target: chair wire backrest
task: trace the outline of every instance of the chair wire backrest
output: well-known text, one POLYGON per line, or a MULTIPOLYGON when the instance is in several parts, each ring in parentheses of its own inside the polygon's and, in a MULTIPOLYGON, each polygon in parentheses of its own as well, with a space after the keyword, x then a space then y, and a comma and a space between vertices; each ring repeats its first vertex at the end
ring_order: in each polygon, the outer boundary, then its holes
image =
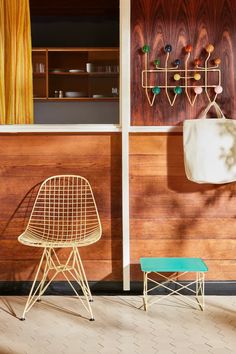
POLYGON ((38 192, 32 211, 26 230, 45 241, 72 243, 81 241, 84 242, 92 240, 97 241, 101 235, 101 224, 91 186, 87 180, 81 176, 69 175, 52 176, 43 182, 38 192))

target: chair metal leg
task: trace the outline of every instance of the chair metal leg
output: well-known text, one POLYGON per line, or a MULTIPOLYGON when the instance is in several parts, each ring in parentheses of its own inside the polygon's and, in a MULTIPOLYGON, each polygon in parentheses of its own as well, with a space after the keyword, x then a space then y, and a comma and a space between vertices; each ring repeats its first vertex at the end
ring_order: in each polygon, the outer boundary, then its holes
POLYGON ((75 248, 75 251, 77 256, 78 262, 77 261, 78 268, 82 269, 81 270, 81 274, 82 272, 83 279, 86 285, 86 288, 88 292, 89 300, 91 302, 93 302, 93 300, 89 285, 87 279, 84 269, 81 259, 78 248, 75 248))
POLYGON ((90 321, 94 321, 94 319, 91 307, 90 302, 94 301, 93 300, 89 286, 87 279, 82 262, 80 256, 79 252, 77 248, 74 248, 75 258, 75 263, 77 267, 76 268, 75 272, 77 276, 78 282, 85 297, 89 311, 89 312, 91 316, 90 321))
POLYGON ((47 249, 46 256, 46 263, 43 276, 40 284, 39 292, 39 296, 37 300, 37 302, 40 302, 41 300, 41 296, 43 295, 42 290, 45 284, 45 282, 47 278, 50 268, 51 264, 51 249, 47 249))
MULTIPOLYGON (((22 315, 21 320, 25 320, 25 315, 33 305, 36 301, 37 299, 38 298, 34 299, 37 292, 40 289, 42 293, 41 283, 42 281, 40 283, 37 287, 35 291, 34 292, 36 282, 40 271, 43 266, 43 261, 46 256, 47 250, 46 248, 45 248, 40 260, 40 261, 35 277, 29 294, 28 297, 24 310, 22 315)), ((45 268, 44 270, 43 279, 41 280, 44 280, 45 276, 45 268)), ((40 292, 39 297, 41 294, 40 292)))
POLYGON ((60 267, 61 271, 76 295, 78 297, 85 308, 90 315, 90 321, 94 321, 94 318, 91 306, 90 304, 91 294, 89 287, 81 260, 79 256, 80 262, 78 259, 78 253, 76 248, 74 247, 71 252, 65 265, 65 266, 62 267, 58 258, 54 250, 53 251, 58 264, 59 265, 54 267, 60 267), (72 283, 69 279, 66 273, 67 270, 70 275, 71 275, 78 284, 80 286, 86 301, 87 307, 84 303, 72 283), (72 261, 72 265, 68 265, 70 261, 72 261))

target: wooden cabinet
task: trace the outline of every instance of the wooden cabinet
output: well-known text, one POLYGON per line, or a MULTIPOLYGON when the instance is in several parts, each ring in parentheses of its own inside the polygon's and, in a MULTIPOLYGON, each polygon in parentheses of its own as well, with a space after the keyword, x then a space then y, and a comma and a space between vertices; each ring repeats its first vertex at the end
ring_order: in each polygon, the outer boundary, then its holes
POLYGON ((94 101, 105 100, 109 101, 118 100, 119 90, 119 48, 34 48, 32 53, 33 71, 34 98, 42 100, 73 100, 94 101))

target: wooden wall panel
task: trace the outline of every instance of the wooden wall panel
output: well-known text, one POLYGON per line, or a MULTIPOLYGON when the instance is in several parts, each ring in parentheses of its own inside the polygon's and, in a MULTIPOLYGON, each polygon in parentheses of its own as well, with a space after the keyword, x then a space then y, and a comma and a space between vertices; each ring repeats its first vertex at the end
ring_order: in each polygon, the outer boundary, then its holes
MULTIPOLYGON (((196 58, 205 56, 203 49, 209 42, 216 46, 212 58, 220 57, 222 61, 221 65, 223 93, 217 99, 227 117, 236 118, 236 96, 235 92, 236 82, 235 68, 236 64, 236 4, 235 0, 131 0, 131 96, 131 111, 132 125, 176 125, 188 118, 196 118, 207 102, 206 95, 200 95, 194 107, 189 104, 184 94, 178 97, 175 106, 171 108, 163 91, 157 98, 153 108, 149 106, 145 93, 141 86, 141 72, 144 68, 144 56, 140 50, 145 43, 151 46, 150 61, 159 58, 163 67, 164 65, 165 55, 163 51, 164 46, 170 43, 173 48, 170 58, 170 64, 178 58, 184 61, 185 55, 182 49, 190 42, 194 48, 191 59, 191 63, 196 58)), ((150 69, 155 69, 151 64, 150 69)))
POLYGON ((185 177, 183 159, 182 134, 139 134, 130 135, 130 211, 132 280, 141 279, 141 275, 138 258, 146 256, 176 256, 201 257, 206 260, 210 270, 207 275, 207 280, 236 280, 236 238, 235 234, 236 220, 236 183, 222 185, 198 184, 191 182, 185 177))
MULTIPOLYGON (((85 267, 88 271, 88 280, 122 280, 121 213, 121 143, 120 134, 104 134, 1 134, 0 136, 0 202, 1 206, 0 215, 0 280, 31 280, 40 254, 40 249, 23 246, 17 242, 17 237, 24 229, 28 219, 39 184, 47 177, 58 174, 75 174, 82 175, 90 181, 94 193, 102 223, 103 233, 101 240, 95 244, 81 249, 81 255, 85 263, 85 267)), ((63 260, 69 252, 62 249, 57 252, 63 260)))

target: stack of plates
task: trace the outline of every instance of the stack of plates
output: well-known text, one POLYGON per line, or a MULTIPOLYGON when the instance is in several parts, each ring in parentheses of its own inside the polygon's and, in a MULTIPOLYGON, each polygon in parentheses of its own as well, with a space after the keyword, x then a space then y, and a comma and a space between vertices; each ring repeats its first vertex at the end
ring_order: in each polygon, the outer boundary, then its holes
POLYGON ((101 98, 106 97, 104 95, 98 94, 93 94, 92 97, 95 98, 101 98))
POLYGON ((56 68, 54 69, 48 70, 52 73, 61 73, 66 71, 63 69, 56 68))
POLYGON ((69 69, 71 70, 67 70, 71 73, 75 73, 84 72, 84 70, 78 69, 69 69))
POLYGON ((86 93, 84 92, 68 91, 65 92, 65 97, 71 98, 86 97, 86 93))

